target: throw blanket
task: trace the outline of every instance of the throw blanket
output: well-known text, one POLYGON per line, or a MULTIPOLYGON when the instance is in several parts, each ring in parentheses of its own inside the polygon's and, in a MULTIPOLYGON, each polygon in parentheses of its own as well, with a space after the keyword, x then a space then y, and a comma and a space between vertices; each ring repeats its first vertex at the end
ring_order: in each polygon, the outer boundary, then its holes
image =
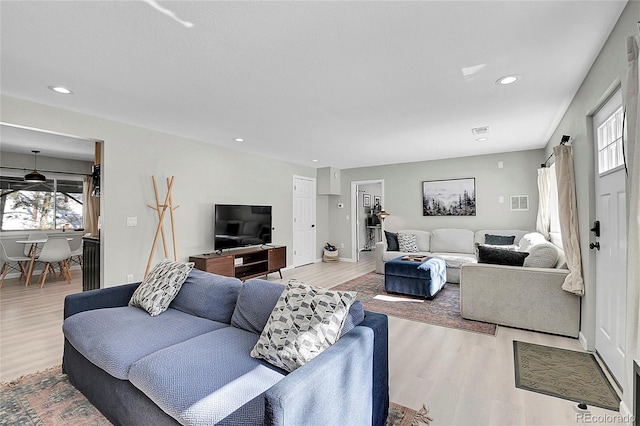
POLYGON ((434 257, 430 257, 429 259, 418 266, 418 268, 426 271, 430 271, 431 281, 433 283, 439 283, 444 284, 446 281, 446 263, 443 259, 434 257))

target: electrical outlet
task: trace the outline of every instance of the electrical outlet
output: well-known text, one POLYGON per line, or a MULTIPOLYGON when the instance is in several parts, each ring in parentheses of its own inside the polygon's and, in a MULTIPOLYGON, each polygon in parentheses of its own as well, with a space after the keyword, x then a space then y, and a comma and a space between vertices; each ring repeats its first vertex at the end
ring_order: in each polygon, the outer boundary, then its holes
POLYGON ((127 283, 132 283, 134 279, 134 275, 132 274, 127 274, 127 283))
POLYGON ((137 217, 128 217, 127 216, 126 221, 128 227, 133 227, 137 226, 137 217))

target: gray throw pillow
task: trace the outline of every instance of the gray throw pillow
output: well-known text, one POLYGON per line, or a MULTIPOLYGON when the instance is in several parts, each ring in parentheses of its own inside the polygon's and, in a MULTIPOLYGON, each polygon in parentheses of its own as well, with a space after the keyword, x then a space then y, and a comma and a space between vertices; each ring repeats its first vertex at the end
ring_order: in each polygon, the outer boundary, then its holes
POLYGON ((350 307, 355 300, 356 292, 332 291, 291 280, 280 297, 257 343, 251 352, 251 357, 263 359, 275 366, 291 372, 317 356, 338 340, 350 307))
POLYGON ((525 259, 530 253, 493 248, 482 245, 478 245, 478 263, 484 263, 504 265, 515 266, 523 266, 525 259))
POLYGON ((129 306, 134 306, 139 307, 145 310, 152 316, 156 316, 165 311, 176 296, 195 263, 175 262, 164 258, 160 263, 156 264, 145 279, 138 287, 133 294, 129 302, 129 306))
POLYGON ((510 245, 514 244, 515 238, 515 236, 507 236, 499 235, 485 234, 485 244, 498 245, 510 245))
POLYGON ((385 233, 387 244, 387 250, 390 251, 399 251, 398 236, 398 234, 396 233, 385 231, 385 233))

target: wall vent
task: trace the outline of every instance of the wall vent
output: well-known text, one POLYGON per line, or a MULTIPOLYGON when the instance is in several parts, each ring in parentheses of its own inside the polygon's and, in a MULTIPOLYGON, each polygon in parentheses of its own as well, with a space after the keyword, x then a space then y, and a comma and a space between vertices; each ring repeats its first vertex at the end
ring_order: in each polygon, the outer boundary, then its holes
POLYGON ((511 195, 510 200, 511 211, 529 211, 529 199, 528 195, 511 195))

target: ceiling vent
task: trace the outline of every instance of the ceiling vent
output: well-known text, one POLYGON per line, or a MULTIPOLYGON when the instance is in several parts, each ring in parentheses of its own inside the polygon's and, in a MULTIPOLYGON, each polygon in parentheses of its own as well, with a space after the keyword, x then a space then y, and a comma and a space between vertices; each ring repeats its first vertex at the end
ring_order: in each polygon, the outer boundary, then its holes
POLYGON ((471 129, 473 134, 476 135, 484 135, 489 133, 489 126, 484 126, 486 127, 480 127, 471 129))

